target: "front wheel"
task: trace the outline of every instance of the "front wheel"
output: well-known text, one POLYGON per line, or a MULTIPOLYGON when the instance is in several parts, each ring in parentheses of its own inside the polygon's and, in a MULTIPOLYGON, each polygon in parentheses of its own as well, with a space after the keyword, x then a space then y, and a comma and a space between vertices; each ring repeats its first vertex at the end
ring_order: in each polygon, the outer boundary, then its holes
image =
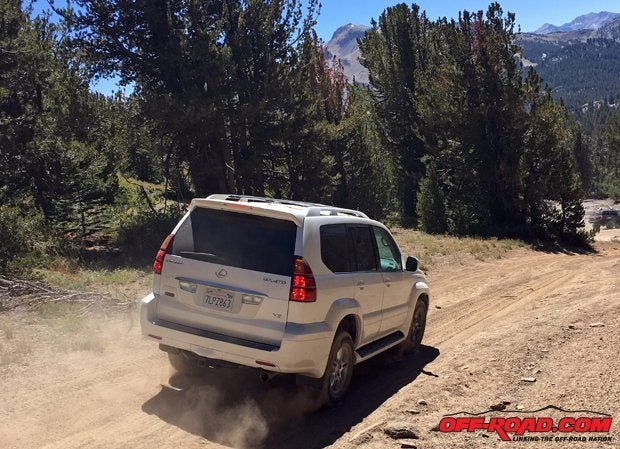
POLYGON ((418 300, 416 304, 407 337, 399 346, 400 353, 405 353, 417 351, 421 345, 425 330, 428 308, 424 301, 418 300))
POLYGON ((337 334, 332 345, 325 373, 322 379, 322 393, 324 405, 329 406, 338 402, 344 397, 348 390, 350 385, 355 361, 355 357, 352 339, 348 333, 340 330, 337 334))

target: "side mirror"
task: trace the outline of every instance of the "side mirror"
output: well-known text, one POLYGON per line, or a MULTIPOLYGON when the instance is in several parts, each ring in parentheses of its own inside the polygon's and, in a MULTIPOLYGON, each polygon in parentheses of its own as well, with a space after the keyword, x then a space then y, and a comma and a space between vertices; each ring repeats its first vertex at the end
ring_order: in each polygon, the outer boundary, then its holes
POLYGON ((406 258, 406 271, 417 271, 419 263, 417 258, 410 256, 406 258))

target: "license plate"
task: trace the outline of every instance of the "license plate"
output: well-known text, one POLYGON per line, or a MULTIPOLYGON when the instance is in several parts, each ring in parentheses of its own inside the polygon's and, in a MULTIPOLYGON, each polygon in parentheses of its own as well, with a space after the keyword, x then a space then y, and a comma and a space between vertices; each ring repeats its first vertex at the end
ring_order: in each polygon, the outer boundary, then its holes
POLYGON ((234 302, 234 294, 218 291, 207 291, 203 299, 202 304, 206 307, 217 310, 230 312, 233 308, 234 302))

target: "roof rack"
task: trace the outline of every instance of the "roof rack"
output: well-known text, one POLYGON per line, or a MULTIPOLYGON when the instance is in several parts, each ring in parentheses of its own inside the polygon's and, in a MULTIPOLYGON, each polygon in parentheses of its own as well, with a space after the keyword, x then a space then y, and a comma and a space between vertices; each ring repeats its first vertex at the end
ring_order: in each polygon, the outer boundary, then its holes
POLYGON ((319 216, 329 216, 346 215, 353 216, 361 218, 369 218, 367 215, 360 211, 350 209, 319 205, 321 206, 315 206, 310 208, 307 214, 308 217, 319 216))
POLYGON ((277 199, 273 198, 252 196, 248 195, 226 194, 213 194, 208 197, 208 199, 243 202, 254 202, 272 204, 293 205, 303 207, 329 207, 318 203, 306 202, 282 199, 277 199))
POLYGON ((307 215, 308 217, 325 215, 326 216, 347 215, 362 218, 370 218, 365 214, 356 210, 330 206, 317 203, 261 197, 247 195, 225 194, 213 194, 208 197, 208 199, 229 201, 246 202, 254 202, 272 204, 290 205, 309 208, 307 215))

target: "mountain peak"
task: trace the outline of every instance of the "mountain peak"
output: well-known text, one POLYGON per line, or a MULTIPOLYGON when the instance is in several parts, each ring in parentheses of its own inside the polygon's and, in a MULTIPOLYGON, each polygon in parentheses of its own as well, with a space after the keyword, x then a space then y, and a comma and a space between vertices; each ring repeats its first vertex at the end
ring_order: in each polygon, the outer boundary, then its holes
POLYGON ((603 11, 596 13, 592 12, 577 17, 572 22, 557 26, 552 24, 546 23, 535 31, 536 34, 547 34, 557 32, 567 32, 587 29, 596 30, 600 28, 615 19, 620 18, 620 13, 616 13, 607 11, 603 11))
POLYGON ((362 34, 370 28, 366 25, 360 24, 349 23, 339 27, 333 34, 331 40, 333 40, 338 37, 343 35, 350 34, 356 34, 360 33, 362 34))
POLYGON ((558 27, 554 25, 549 23, 544 23, 541 27, 534 31, 535 34, 546 34, 551 33, 557 31, 558 27))
POLYGON ((340 27, 334 32, 332 37, 329 42, 325 45, 325 52, 328 58, 335 57, 341 60, 344 70, 345 75, 350 81, 354 78, 359 82, 364 83, 368 83, 368 72, 359 62, 360 52, 357 41, 358 39, 363 38, 365 33, 370 27, 365 25, 349 23, 340 27))

